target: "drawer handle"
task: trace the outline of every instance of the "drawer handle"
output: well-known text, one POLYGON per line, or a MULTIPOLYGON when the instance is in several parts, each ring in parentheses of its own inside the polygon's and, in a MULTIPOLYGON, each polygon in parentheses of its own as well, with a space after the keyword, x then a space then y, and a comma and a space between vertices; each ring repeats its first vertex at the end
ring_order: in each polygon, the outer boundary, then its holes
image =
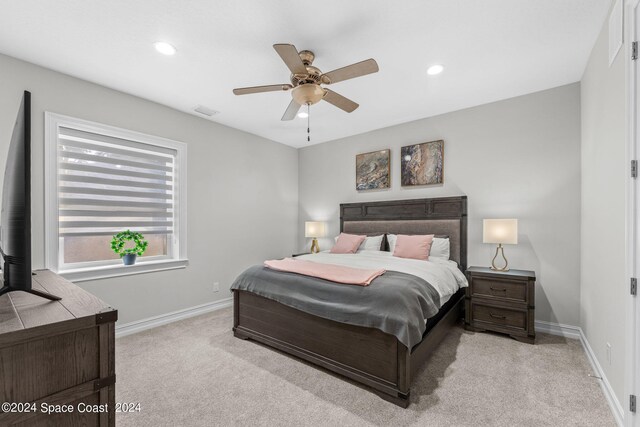
POLYGON ((489 316, 493 318, 505 320, 508 317, 504 316, 495 315, 492 313, 488 313, 491 315, 489 316))
POLYGON ((491 287, 490 286, 490 290, 493 291, 505 292, 508 290, 505 288, 500 288, 502 289, 491 287))

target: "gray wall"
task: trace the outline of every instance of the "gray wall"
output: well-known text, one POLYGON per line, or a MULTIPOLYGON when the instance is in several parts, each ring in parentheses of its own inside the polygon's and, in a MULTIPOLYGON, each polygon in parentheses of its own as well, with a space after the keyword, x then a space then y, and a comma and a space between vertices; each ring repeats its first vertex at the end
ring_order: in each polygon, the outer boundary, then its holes
MULTIPOLYGON (((535 270, 538 278, 536 293, 536 319, 573 325, 579 325, 580 179, 580 87, 577 83, 545 91, 383 129, 299 150, 299 249, 308 248, 310 244, 304 237, 304 220, 328 220, 330 237, 339 234, 339 204, 345 202, 416 198, 466 194, 469 200, 469 265, 489 266, 496 246, 482 243, 482 218, 519 218, 519 244, 505 249, 512 268, 535 270), (444 186, 405 188, 400 187, 400 146, 437 139, 445 140, 444 186), (365 192, 355 191, 355 154, 391 147, 391 189, 365 192)), ((330 248, 331 239, 321 239, 321 249, 330 248)))
POLYGON ((619 401, 624 402, 625 334, 625 300, 628 296, 628 280, 625 274, 625 184, 629 171, 626 158, 625 121, 625 45, 620 51, 612 67, 608 66, 608 19, 605 24, 593 49, 581 83, 582 139, 582 208, 581 283, 580 306, 581 326, 619 401), (611 364, 606 360, 607 342, 612 345, 612 357, 611 364))
POLYGON ((44 207, 43 182, 44 112, 49 111, 181 141, 188 144, 188 250, 189 266, 185 269, 85 282, 79 284, 118 309, 121 324, 229 297, 228 288, 236 275, 249 265, 271 258, 288 255, 296 246, 296 227, 298 208, 298 163, 296 150, 274 142, 202 119, 138 98, 5 56, 0 55, 0 164, 4 166, 9 141, 23 89, 32 90, 33 114, 32 136, 33 254, 34 268, 42 268, 44 264, 44 207), (213 281, 220 281, 220 292, 213 293, 213 281))

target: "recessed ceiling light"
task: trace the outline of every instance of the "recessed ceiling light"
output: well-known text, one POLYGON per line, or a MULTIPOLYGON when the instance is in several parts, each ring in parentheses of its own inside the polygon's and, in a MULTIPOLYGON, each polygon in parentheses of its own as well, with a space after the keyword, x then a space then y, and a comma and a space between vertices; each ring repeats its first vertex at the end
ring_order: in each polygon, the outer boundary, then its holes
POLYGON ((297 114, 297 116, 300 118, 307 118, 308 116, 308 112, 304 111, 302 111, 297 114))
POLYGON ((433 65, 427 69, 427 74, 430 75, 436 75, 441 73, 444 69, 444 68, 442 65, 438 64, 434 65, 433 65))
POLYGON ((154 45, 155 49, 160 53, 164 54, 165 55, 174 55, 176 52, 176 48, 172 45, 166 42, 155 42, 154 45))

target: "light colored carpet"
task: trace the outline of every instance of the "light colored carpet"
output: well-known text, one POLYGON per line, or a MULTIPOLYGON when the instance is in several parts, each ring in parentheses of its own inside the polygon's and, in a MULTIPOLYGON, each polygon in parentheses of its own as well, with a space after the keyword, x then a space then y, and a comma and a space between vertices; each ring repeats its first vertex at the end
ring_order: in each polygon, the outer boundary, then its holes
POLYGON ((117 402, 141 402, 141 413, 117 414, 118 426, 228 426, 232 425, 283 426, 410 426, 614 426, 615 422, 597 380, 586 376, 592 371, 579 341, 541 334, 536 345, 524 344, 500 335, 466 332, 461 327, 454 329, 437 350, 413 382, 410 406, 406 409, 399 408, 351 382, 259 344, 234 338, 231 331, 232 312, 230 308, 118 339, 116 343, 117 402))

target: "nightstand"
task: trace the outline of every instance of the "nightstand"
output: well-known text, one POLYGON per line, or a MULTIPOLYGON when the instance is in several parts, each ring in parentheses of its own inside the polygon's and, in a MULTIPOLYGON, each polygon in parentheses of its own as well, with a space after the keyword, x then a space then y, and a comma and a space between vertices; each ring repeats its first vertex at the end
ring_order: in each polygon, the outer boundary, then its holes
POLYGON ((465 302, 465 328, 474 331, 483 331, 488 330, 507 334, 513 338, 520 341, 533 344, 535 340, 534 315, 535 305, 535 272, 524 270, 510 270, 505 272, 495 271, 485 267, 469 267, 466 272, 469 285, 466 289, 465 302))
POLYGON ((304 255, 308 255, 311 253, 309 252, 305 252, 303 253, 298 253, 292 254, 292 257, 296 257, 304 255))

